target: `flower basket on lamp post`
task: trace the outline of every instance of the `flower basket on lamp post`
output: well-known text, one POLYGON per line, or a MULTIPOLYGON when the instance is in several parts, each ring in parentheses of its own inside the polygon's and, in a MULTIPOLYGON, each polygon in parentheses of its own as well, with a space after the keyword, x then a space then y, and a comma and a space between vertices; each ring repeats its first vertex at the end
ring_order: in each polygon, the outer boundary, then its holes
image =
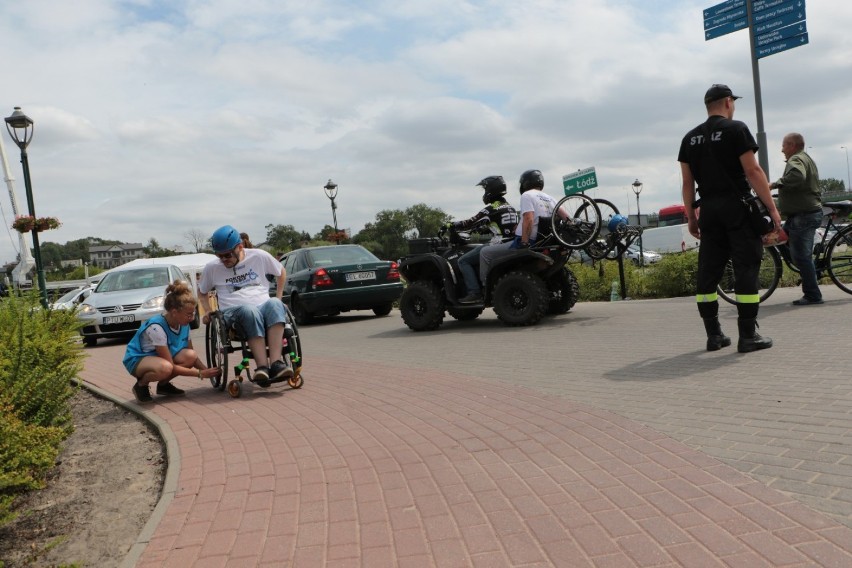
POLYGON ((31 231, 35 228, 36 224, 36 219, 32 216, 23 215, 21 216, 17 216, 12 224, 12 228, 16 230, 21 233, 26 233, 31 231))
POLYGON ((60 228, 61 224, 57 218, 53 217, 40 217, 35 220, 35 226, 37 231, 42 231, 60 228))

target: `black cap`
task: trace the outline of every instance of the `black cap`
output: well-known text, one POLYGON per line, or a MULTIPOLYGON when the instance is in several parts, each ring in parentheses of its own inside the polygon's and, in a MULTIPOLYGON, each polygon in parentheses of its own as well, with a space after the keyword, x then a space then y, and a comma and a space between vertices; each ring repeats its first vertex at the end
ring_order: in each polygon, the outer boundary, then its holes
POLYGON ((742 98, 734 95, 729 87, 723 84, 714 84, 706 91, 704 98, 704 103, 707 104, 727 97, 731 97, 736 100, 742 98))

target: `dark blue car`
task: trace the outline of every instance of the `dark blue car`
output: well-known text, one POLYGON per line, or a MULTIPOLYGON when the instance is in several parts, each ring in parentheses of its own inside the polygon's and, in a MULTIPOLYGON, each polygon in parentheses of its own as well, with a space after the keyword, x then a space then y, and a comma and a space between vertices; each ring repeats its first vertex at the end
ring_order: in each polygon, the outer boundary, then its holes
POLYGON ((284 299, 294 313, 298 325, 309 323, 317 315, 333 315, 352 310, 371 310, 378 316, 388 315, 403 289, 396 262, 381 260, 360 245, 337 245, 298 249, 283 255, 280 259, 287 273, 284 295, 284 299))

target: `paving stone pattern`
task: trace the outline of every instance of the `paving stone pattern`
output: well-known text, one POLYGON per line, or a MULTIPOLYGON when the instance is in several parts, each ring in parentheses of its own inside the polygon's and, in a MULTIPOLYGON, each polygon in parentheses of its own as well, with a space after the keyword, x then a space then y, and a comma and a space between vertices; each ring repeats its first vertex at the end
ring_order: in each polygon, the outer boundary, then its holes
MULTIPOLYGON (((302 390, 248 388, 238 400, 189 378, 178 380, 188 396, 171 400, 160 397, 143 411, 162 425, 173 453, 164 498, 126 563, 130 566, 284 566, 852 566, 849 429, 852 424, 852 394, 840 354, 844 334, 824 329, 827 321, 850 321, 852 298, 826 291, 826 305, 792 310, 781 299, 764 307, 761 324, 778 345, 767 351, 741 356, 731 349, 706 354, 695 305, 687 299, 578 305, 572 312, 527 329, 506 329, 489 312, 474 322, 447 321, 438 332, 410 333, 395 312, 388 318, 347 315, 302 329, 306 385, 302 390)), ((90 350, 83 379, 131 407, 130 379, 121 366, 122 343, 106 342, 90 350)), ((723 308, 724 327, 733 334, 732 313, 723 308)))

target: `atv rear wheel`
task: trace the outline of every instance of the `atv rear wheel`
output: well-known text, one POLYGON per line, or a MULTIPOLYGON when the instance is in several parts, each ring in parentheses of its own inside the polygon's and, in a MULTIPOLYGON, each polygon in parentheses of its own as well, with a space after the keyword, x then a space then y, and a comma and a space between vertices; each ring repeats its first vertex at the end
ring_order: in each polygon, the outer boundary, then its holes
POLYGON ((548 313, 557 315, 566 313, 575 305, 579 298, 580 290, 579 282, 574 274, 565 267, 548 280, 547 285, 550 295, 548 313))
POLYGON ((408 285, 400 298, 400 309, 402 318, 408 327, 414 331, 427 331, 437 329, 443 321, 444 315, 444 300, 437 286, 429 281, 415 281, 408 285))
POLYGON ((535 324, 542 319, 548 309, 549 295, 547 287, 542 279, 538 275, 523 271, 514 271, 506 274, 498 281, 494 289, 493 300, 493 308, 499 319, 509 326, 527 326, 535 324))

